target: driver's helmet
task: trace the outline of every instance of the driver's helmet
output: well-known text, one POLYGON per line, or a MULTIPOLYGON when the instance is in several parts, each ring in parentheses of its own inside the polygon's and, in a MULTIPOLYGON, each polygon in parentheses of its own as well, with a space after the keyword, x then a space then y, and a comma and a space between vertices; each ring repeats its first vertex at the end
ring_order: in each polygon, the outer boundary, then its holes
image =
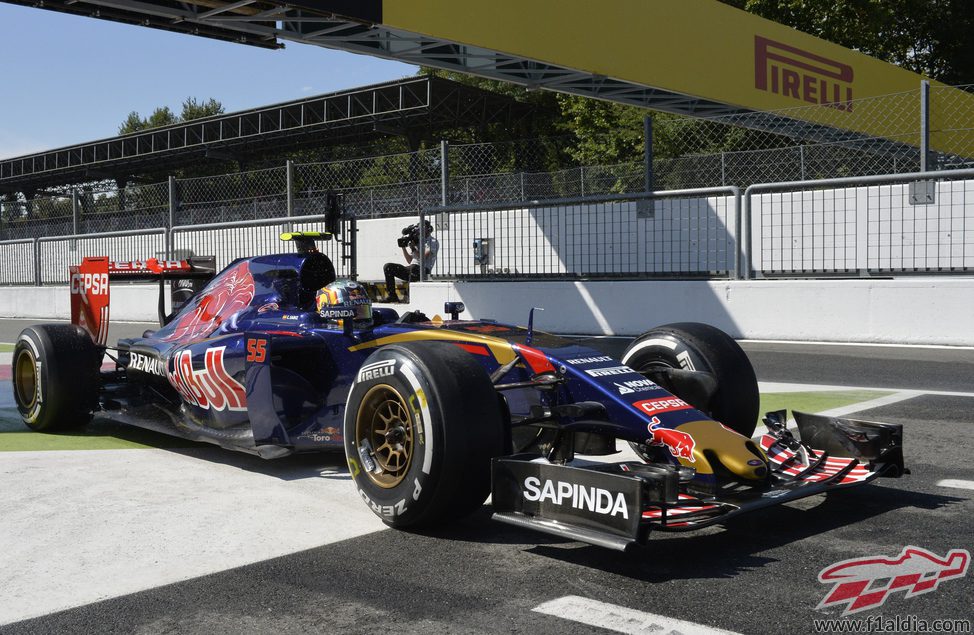
POLYGON ((340 327, 344 326, 344 319, 350 318, 354 319, 354 328, 358 329, 367 328, 373 325, 371 301, 363 287, 354 281, 336 281, 318 290, 316 296, 316 308, 320 316, 327 321, 340 327))

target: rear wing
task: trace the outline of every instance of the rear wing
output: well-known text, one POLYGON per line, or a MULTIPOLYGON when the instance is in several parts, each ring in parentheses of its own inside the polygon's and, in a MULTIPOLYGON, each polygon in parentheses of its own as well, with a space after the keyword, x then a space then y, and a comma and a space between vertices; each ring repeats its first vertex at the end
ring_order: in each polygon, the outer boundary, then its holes
MULTIPOLYGON (((208 280, 215 275, 215 256, 206 257, 192 257, 182 260, 160 260, 153 258, 142 261, 108 261, 109 280, 147 281, 168 280, 208 280)), ((95 259, 85 258, 86 261, 95 259)))
POLYGON ((216 274, 215 257, 192 257, 182 260, 161 260, 153 258, 147 260, 127 261, 113 261, 105 257, 85 257, 81 264, 70 267, 71 321, 88 331, 95 343, 102 346, 106 345, 109 325, 110 281, 119 280, 134 282, 159 282, 158 310, 160 325, 164 325, 181 307, 216 274), (165 312, 165 281, 173 282, 171 290, 172 312, 168 317, 165 312))

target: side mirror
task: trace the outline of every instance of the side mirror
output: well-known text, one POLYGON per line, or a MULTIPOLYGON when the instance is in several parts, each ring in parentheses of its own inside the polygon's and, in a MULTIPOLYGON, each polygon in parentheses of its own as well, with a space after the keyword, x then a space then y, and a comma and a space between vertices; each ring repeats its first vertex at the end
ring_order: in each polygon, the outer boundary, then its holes
POLYGON ((460 302, 445 302, 444 307, 444 312, 450 314, 452 320, 457 321, 459 314, 465 311, 465 307, 464 303, 460 302))

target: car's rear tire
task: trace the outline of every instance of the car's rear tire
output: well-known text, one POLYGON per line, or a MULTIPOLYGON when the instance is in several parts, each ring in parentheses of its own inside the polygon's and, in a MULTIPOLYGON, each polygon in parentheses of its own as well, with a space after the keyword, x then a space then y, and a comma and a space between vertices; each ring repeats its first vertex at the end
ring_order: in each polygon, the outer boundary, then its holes
POLYGON ((60 324, 48 324, 29 327, 21 332, 14 349, 12 367, 14 395, 18 410, 26 425, 36 431, 50 432, 80 428, 88 423, 98 403, 99 373, 103 350, 96 346, 87 332, 76 325, 60 324))
POLYGON ((490 491, 490 460, 504 453, 505 443, 504 415, 497 394, 485 370, 472 356, 450 343, 418 342, 385 346, 371 355, 359 370, 349 394, 344 423, 345 448, 352 477, 363 499, 386 524, 401 528, 429 527, 466 515, 482 505, 490 491))
POLYGON ((651 329, 632 342, 622 356, 622 362, 642 373, 656 366, 709 372, 717 380, 717 388, 708 405, 707 414, 726 426, 747 437, 752 437, 756 426, 759 408, 759 393, 755 373, 747 355, 729 335, 711 325, 687 322, 664 325, 651 329))

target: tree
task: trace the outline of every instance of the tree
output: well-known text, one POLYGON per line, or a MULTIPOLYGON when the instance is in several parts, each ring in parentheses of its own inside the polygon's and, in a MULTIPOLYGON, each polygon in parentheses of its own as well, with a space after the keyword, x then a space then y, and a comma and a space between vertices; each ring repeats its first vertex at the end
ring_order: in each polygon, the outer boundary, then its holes
POLYGON ((145 128, 146 123, 136 111, 131 111, 119 127, 119 134, 122 135, 139 131, 145 128))
POLYGON ((559 95, 558 102, 563 124, 577 139, 577 144, 571 152, 574 159, 581 165, 610 164, 634 161, 642 155, 644 146, 643 133, 643 118, 651 112, 642 108, 577 96, 559 95))
POLYGON ((189 97, 183 102, 180 120, 184 122, 207 117, 224 114, 225 110, 222 104, 213 98, 211 98, 204 102, 197 101, 195 97, 189 97))
POLYGON ((181 114, 177 117, 168 106, 156 107, 148 118, 142 118, 137 111, 130 112, 119 127, 119 134, 123 135, 148 129, 171 125, 183 122, 224 113, 224 107, 220 102, 212 98, 202 102, 198 101, 192 96, 183 101, 181 114))
POLYGON ((165 107, 156 108, 146 121, 146 129, 155 128, 179 123, 180 119, 174 114, 168 106, 163 106, 165 107))
POLYGON ((417 75, 430 75, 444 78, 490 92, 501 94, 530 105, 534 108, 534 116, 523 119, 514 128, 504 128, 498 125, 475 131, 455 131, 454 141, 481 142, 502 141, 563 134, 567 131, 561 124, 560 109, 556 94, 549 91, 530 91, 516 84, 462 73, 421 66, 417 75))

